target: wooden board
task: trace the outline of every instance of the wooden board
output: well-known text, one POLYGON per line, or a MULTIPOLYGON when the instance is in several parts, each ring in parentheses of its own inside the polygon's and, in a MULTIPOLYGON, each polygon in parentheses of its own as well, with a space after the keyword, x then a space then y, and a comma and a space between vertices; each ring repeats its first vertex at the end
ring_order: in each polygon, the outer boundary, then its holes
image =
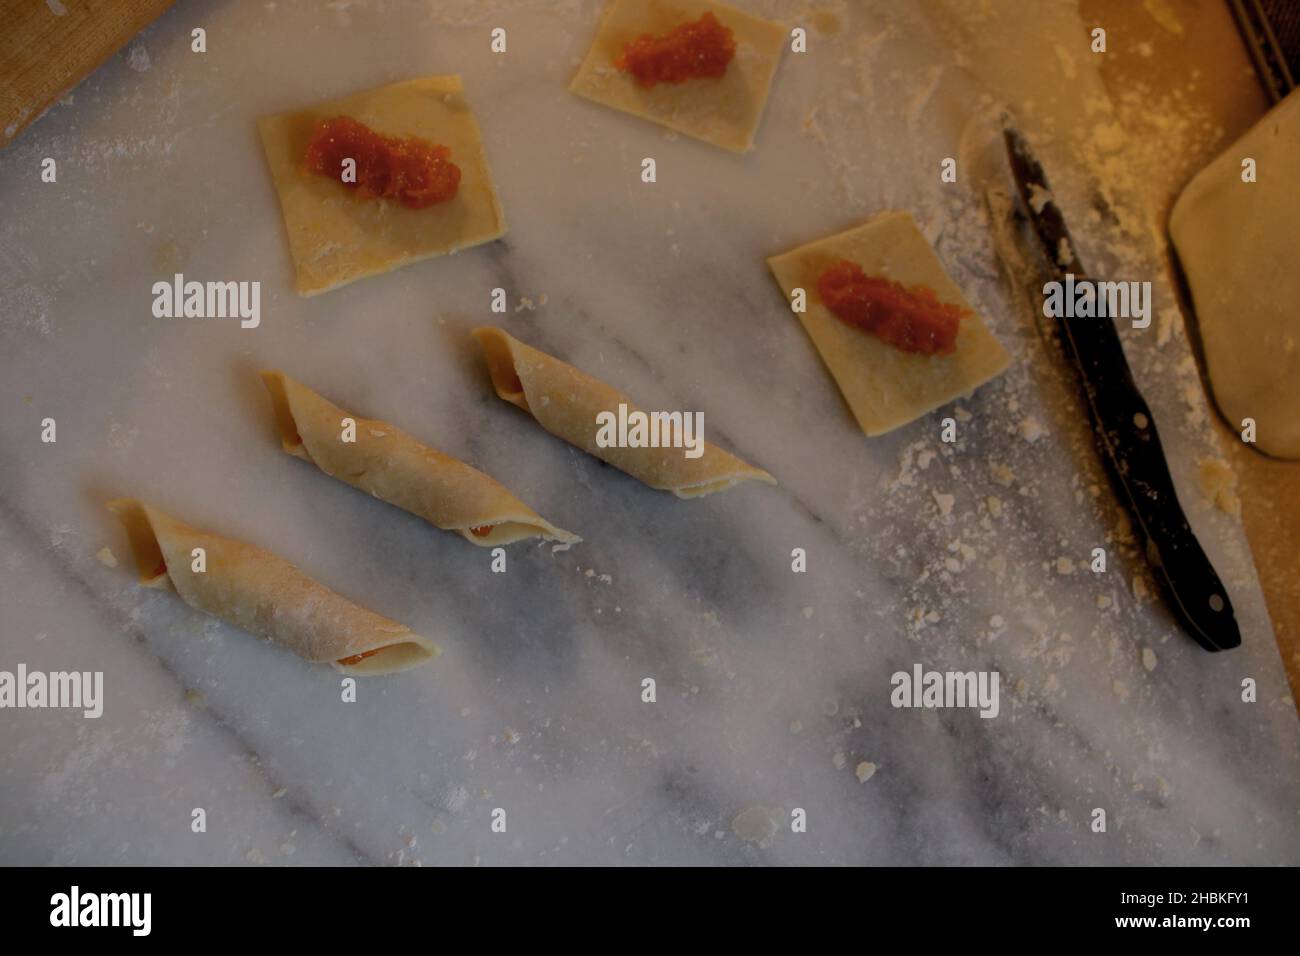
POLYGON ((131 38, 173 4, 172 0, 0 0, 0 123, 0 148, 6 145, 60 97, 127 43, 131 38))
MULTIPOLYGON (((1266 94, 1253 70, 1227 4, 1184 0, 1165 0, 1148 5, 1127 0, 1081 0, 1080 7, 1086 21, 1105 25, 1118 42, 1117 55, 1107 57, 1101 70, 1129 134, 1142 142, 1165 147, 1158 161, 1143 165, 1150 178, 1153 218, 1163 224, 1175 199, 1191 177, 1259 119, 1270 108, 1266 94), (1176 95, 1192 95, 1208 121, 1184 139, 1167 136, 1158 104, 1176 95), (1137 42, 1148 44, 1143 54, 1132 53, 1137 42)), ((1296 555, 1300 554, 1300 463, 1269 459, 1252 451, 1217 417, 1228 459, 1236 472, 1242 517, 1295 701, 1300 708, 1300 583, 1295 576, 1296 555)))

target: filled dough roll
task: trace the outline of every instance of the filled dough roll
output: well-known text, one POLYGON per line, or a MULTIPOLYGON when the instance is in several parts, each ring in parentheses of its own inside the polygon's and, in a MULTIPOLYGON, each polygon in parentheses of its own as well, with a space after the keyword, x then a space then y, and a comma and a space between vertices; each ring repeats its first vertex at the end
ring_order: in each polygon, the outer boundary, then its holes
POLYGON ((133 499, 120 499, 107 503, 128 533, 142 586, 174 589, 189 605, 289 649, 311 662, 330 662, 340 673, 375 675, 407 670, 439 655, 438 646, 403 625, 358 606, 315 581, 282 558, 250 545, 195 529, 133 499), (203 572, 192 571, 192 549, 204 548, 206 568, 203 572))
POLYGON ((641 410, 626 396, 606 384, 549 355, 524 344, 497 327, 476 328, 473 333, 484 350, 492 382, 498 396, 530 413, 546 430, 654 488, 672 492, 680 498, 694 498, 729 488, 749 478, 775 484, 771 475, 706 442, 699 458, 687 458, 680 447, 601 447, 596 440, 599 429, 597 417, 602 412, 617 413, 620 404, 626 405, 629 413, 641 410))
POLYGON ((389 423, 361 418, 344 411, 303 385, 276 370, 261 373, 273 400, 284 452, 316 464, 325 473, 418 516, 441 529, 453 531, 478 546, 497 546, 532 537, 572 544, 581 538, 547 522, 491 477, 458 460, 427 447, 389 423), (355 442, 342 441, 344 418, 355 421, 355 442))

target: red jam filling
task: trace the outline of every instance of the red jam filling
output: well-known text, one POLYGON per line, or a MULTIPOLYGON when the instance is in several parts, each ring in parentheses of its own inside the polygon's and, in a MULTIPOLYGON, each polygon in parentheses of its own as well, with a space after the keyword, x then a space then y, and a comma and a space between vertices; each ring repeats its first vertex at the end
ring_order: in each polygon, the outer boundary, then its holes
POLYGON ((932 290, 924 286, 906 287, 892 280, 866 276, 856 263, 845 260, 830 266, 819 277, 817 285, 821 300, 829 310, 845 323, 874 335, 890 345, 903 351, 931 355, 946 355, 955 352, 960 320, 969 313, 966 308, 941 302, 932 290))
POLYGON ((647 33, 624 45, 623 53, 615 60, 615 66, 622 71, 629 72, 642 88, 652 88, 659 83, 678 84, 694 78, 721 78, 735 54, 736 45, 732 31, 721 23, 712 12, 706 12, 697 21, 685 23, 658 37, 647 33))
POLYGON ((321 122, 315 129, 306 149, 305 164, 309 171, 332 178, 367 199, 392 199, 411 209, 419 209, 452 199, 457 194, 462 172, 450 159, 450 149, 415 137, 400 138, 384 136, 346 115, 321 122), (343 180, 343 161, 350 158, 356 163, 356 182, 343 180))
POLYGON ((372 650, 366 651, 359 654, 338 660, 339 665, 351 666, 357 664, 363 660, 379 653, 384 648, 378 648, 372 650))

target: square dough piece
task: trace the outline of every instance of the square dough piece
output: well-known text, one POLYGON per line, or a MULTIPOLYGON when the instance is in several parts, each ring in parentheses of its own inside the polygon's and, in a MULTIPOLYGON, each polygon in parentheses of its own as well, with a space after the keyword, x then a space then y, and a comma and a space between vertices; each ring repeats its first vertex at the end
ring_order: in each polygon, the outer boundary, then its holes
POLYGON ((711 0, 613 0, 605 13, 595 40, 569 90, 582 97, 655 122, 682 133, 735 152, 745 152, 751 148, 786 36, 785 27, 711 0), (678 84, 658 84, 650 89, 642 89, 631 75, 613 66, 624 45, 643 34, 664 35, 684 22, 697 20, 708 10, 735 35, 737 50, 723 77, 695 79, 678 84))
POLYGON ((459 75, 418 78, 377 88, 289 113, 263 117, 257 123, 283 214, 296 274, 296 291, 305 296, 318 294, 367 276, 384 273, 422 259, 451 253, 501 237, 506 228, 484 153, 477 124, 466 101, 459 75), (362 200, 333 179, 301 169, 306 147, 317 122, 339 116, 350 116, 382 134, 392 136, 416 136, 451 148, 451 159, 463 171, 458 191, 452 200, 414 211, 390 200, 362 200))
POLYGON ((790 302, 795 288, 807 290, 807 309, 799 317, 864 432, 870 437, 889 432, 971 391, 1008 368, 1011 358, 974 311, 960 321, 956 351, 950 355, 925 355, 905 352, 842 322, 821 303, 817 293, 817 279, 826 267, 841 260, 855 261, 867 275, 888 278, 907 286, 924 285, 933 290, 941 301, 971 308, 907 212, 893 211, 880 214, 860 226, 768 259, 768 264, 790 302))

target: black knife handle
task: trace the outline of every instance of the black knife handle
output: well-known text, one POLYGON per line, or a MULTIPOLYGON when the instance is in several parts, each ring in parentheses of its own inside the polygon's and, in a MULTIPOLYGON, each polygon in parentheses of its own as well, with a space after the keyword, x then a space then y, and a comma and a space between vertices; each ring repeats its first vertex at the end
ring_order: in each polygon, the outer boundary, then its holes
POLYGON ((1241 640, 1229 596, 1191 529, 1177 497, 1153 416, 1135 383, 1112 318, 1057 318, 1064 345, 1073 355, 1098 444, 1113 487, 1130 514, 1170 606, 1187 631, 1207 650, 1216 651, 1240 646, 1241 640))

